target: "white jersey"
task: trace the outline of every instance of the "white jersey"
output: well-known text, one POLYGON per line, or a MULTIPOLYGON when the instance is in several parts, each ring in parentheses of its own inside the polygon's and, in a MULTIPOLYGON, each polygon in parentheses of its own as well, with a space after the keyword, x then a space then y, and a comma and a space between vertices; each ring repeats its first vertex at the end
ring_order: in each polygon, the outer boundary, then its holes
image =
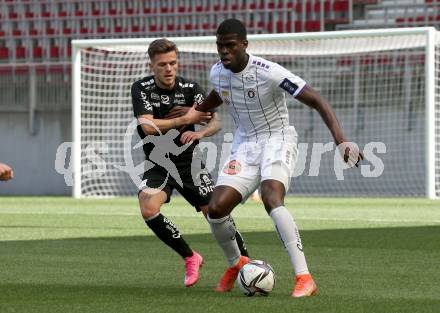
POLYGON ((247 141, 263 139, 276 134, 282 134, 289 126, 289 119, 285 96, 286 92, 295 97, 302 89, 306 83, 305 81, 278 64, 249 54, 249 60, 245 69, 238 73, 234 73, 228 69, 225 69, 221 62, 216 63, 211 70, 210 77, 210 81, 213 87, 219 94, 228 106, 237 128, 235 137, 239 136, 243 140, 247 141))

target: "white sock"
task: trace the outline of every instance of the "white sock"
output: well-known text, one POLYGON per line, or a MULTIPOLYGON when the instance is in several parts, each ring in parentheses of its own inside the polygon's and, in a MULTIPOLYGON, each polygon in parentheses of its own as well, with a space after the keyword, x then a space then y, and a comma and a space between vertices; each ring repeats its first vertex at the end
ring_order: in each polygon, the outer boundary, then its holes
POLYGON ((284 206, 280 206, 271 210, 270 215, 275 224, 278 233, 284 245, 287 250, 291 260, 292 265, 294 269, 296 275, 309 273, 299 233, 297 226, 292 216, 289 212, 284 206))
POLYGON ((241 254, 235 237, 236 231, 236 227, 234 221, 230 215, 229 215, 219 219, 212 219, 208 216, 207 218, 211 228, 212 233, 214 237, 223 250, 225 256, 228 261, 230 267, 231 267, 237 264, 240 258, 241 254))

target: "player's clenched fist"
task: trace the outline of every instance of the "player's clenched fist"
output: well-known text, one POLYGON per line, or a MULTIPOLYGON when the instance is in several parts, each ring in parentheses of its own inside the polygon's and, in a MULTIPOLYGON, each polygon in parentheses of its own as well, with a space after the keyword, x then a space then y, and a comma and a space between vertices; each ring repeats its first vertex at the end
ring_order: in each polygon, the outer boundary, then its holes
POLYGON ((7 165, 3 163, 0 163, 0 180, 4 181, 9 180, 13 178, 13 172, 12 168, 7 165))
POLYGON ((357 168, 359 162, 364 159, 364 158, 363 154, 359 151, 359 148, 355 143, 351 142, 344 142, 338 145, 338 149, 345 163, 350 167, 356 166, 357 168))

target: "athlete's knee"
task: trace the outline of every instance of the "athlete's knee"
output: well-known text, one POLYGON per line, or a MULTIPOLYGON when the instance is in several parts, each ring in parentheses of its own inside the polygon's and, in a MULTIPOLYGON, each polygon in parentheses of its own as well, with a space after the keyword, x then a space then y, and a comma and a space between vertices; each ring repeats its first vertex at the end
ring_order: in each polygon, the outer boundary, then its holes
POLYGON ((161 203, 153 200, 151 195, 143 192, 140 192, 138 197, 139 199, 139 203, 141 214, 144 219, 149 218, 155 215, 160 212, 161 203))
POLYGON ((284 186, 280 186, 279 184, 267 183, 266 184, 262 184, 261 189, 261 197, 264 205, 267 212, 270 213, 271 210, 277 207, 284 205, 284 186))
POLYGON ((231 187, 227 186, 217 186, 214 190, 211 197, 208 207, 208 216, 211 218, 216 219, 224 217, 230 214, 230 213, 237 204, 239 204, 242 198, 240 193, 231 187))
POLYGON ((225 203, 224 203, 218 199, 211 199, 211 200, 208 206, 208 214, 209 218, 216 219, 218 219, 228 215, 227 209, 226 208, 225 203))

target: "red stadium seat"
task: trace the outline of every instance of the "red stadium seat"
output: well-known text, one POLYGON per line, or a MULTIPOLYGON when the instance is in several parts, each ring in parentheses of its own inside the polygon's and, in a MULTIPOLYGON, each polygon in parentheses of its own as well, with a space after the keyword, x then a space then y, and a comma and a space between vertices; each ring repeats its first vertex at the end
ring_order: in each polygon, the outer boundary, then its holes
POLYGON ((348 12, 349 10, 349 4, 348 0, 336 0, 333 5, 333 10, 337 12, 348 12))
POLYGON ((20 29, 13 29, 12 31, 12 35, 15 36, 19 37, 20 35, 21 37, 22 33, 20 29))
POLYGON ((50 49, 50 57, 53 58, 59 58, 60 54, 60 48, 57 46, 51 46, 50 49))
POLYGON ((17 46, 15 50, 15 54, 17 59, 20 59, 25 58, 26 54, 26 50, 25 47, 21 46, 17 46))
MULTIPOLYGON (((318 1, 316 2, 315 2, 313 10, 315 11, 313 12, 320 12, 321 10, 321 3, 322 2, 318 1)), ((329 12, 330 10, 330 1, 326 0, 324 3, 324 10, 325 12, 329 12)))
POLYGON ((0 47, 0 59, 8 59, 9 57, 9 49, 6 47, 0 47))
POLYGON ((309 20, 305 22, 305 30, 309 32, 315 32, 320 31, 320 21, 318 20, 309 20))
POLYGON ((284 22, 282 20, 278 20, 276 23, 276 29, 277 33, 283 33, 284 31, 284 22))
POLYGON ((43 57, 43 48, 40 46, 34 46, 32 51, 32 55, 34 59, 39 59, 43 57))

